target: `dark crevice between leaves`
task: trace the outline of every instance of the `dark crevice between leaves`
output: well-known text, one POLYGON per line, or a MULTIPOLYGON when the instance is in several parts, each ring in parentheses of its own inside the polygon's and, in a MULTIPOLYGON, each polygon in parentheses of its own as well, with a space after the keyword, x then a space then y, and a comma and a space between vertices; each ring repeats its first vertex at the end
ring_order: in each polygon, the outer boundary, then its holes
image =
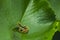
POLYGON ((58 31, 56 32, 55 33, 53 37, 52 40, 60 40, 60 32, 58 31))
POLYGON ((27 8, 29 4, 30 0, 26 0, 24 1, 25 3, 25 9, 23 13, 22 12, 22 16, 20 20, 21 21, 27 8), (27 2, 26 3, 26 1, 27 1, 27 2))

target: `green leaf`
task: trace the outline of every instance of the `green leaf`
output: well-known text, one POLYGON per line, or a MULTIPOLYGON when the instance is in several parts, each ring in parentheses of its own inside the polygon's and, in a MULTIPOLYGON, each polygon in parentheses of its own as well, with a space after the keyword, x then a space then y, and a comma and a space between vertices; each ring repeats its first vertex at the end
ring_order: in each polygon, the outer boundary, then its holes
POLYGON ((51 38, 53 34, 56 30, 53 29, 52 25, 54 22, 56 18, 55 19, 55 15, 53 9, 50 7, 48 2, 47 1, 43 1, 37 0, 38 1, 33 0, 31 1, 30 2, 24 14, 24 15, 21 20, 21 24, 25 25, 29 27, 29 33, 27 34, 21 34, 22 37, 20 38, 23 40, 51 40, 51 38))
POLYGON ((21 19, 22 15, 24 12, 29 2, 29 0, 0 0, 0 40, 12 40, 12 39, 11 35, 12 36, 11 32, 13 31, 9 31, 14 27, 15 27, 15 26, 18 20, 19 21, 21 19))
POLYGON ((59 13, 58 8, 60 10, 59 8, 60 6, 58 3, 60 2, 58 2, 59 0, 56 2, 56 0, 55 1, 53 0, 54 1, 50 0, 0 0, 0 40, 52 40, 52 38, 55 32, 59 29, 60 29, 59 25, 60 26, 59 24, 58 26, 59 22, 59 21, 57 21, 58 19, 59 20, 60 16, 59 18, 58 16, 60 12, 59 13), (29 28, 29 32, 26 34, 17 32, 16 30, 16 32, 11 29, 15 28, 18 21, 23 25, 25 25, 29 28), (56 17, 57 19, 57 20, 56 21, 56 17))
POLYGON ((55 11, 56 19, 59 21, 55 21, 59 23, 58 26, 58 31, 60 31, 60 0, 48 0, 51 6, 54 10, 55 11))

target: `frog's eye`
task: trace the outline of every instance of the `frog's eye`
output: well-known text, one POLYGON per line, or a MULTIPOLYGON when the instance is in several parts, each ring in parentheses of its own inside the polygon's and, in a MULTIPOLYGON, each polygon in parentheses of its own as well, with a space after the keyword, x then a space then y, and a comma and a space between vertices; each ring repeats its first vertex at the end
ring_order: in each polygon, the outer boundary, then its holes
POLYGON ((20 33, 24 31, 22 30, 21 28, 19 31, 20 33))
POLYGON ((19 31, 21 33, 27 33, 28 31, 28 29, 26 28, 20 28, 19 31))
POLYGON ((24 31, 22 29, 19 31, 24 31))

